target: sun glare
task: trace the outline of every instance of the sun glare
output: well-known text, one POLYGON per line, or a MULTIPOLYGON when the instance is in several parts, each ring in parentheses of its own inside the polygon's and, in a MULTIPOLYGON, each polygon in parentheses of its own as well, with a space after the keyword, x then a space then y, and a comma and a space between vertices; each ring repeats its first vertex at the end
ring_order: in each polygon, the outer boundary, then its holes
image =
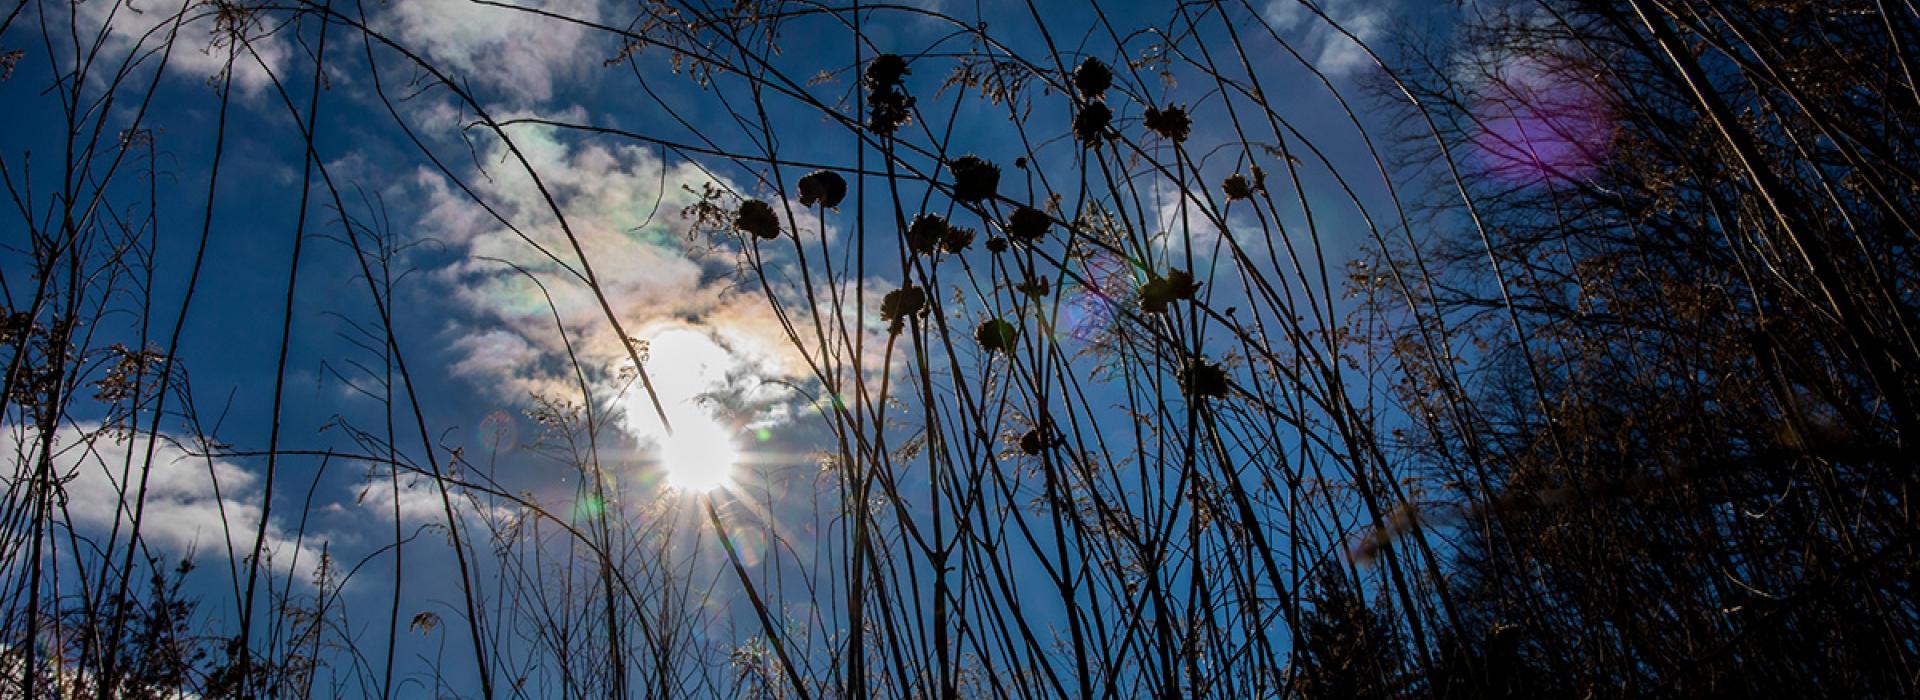
POLYGON ((733 438, 719 422, 706 415, 689 415, 685 421, 676 421, 674 434, 663 441, 658 452, 668 487, 686 492, 703 493, 730 484, 739 456, 733 438))
POLYGON ((738 442, 740 426, 721 417, 723 397, 735 394, 732 383, 738 377, 752 375, 750 366, 707 331, 671 325, 643 330, 649 341, 647 367, 654 395, 636 388, 625 395, 625 429, 647 449, 651 449, 665 487, 688 493, 705 493, 732 484, 742 456, 738 442), (658 418, 662 408, 671 424, 671 432, 658 418))

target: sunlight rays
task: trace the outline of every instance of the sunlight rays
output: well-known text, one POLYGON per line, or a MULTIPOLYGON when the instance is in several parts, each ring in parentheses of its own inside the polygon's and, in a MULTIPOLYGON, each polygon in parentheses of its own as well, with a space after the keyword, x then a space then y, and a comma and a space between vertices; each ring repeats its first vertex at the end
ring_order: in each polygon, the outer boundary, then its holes
POLYGON ((752 358, 744 357, 703 330, 677 326, 650 329, 646 360, 662 408, 671 422, 671 431, 661 424, 647 394, 636 386, 625 394, 625 429, 640 442, 666 487, 682 493, 703 494, 734 485, 743 459, 740 446, 742 427, 730 417, 739 406, 767 400, 760 390, 762 369, 752 358))

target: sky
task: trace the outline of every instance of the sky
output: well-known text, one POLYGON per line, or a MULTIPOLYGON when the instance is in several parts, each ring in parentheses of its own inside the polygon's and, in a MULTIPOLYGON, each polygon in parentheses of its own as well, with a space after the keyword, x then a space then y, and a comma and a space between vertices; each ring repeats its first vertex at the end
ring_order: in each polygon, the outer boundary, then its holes
MULTIPOLYGON (((176 351, 194 412, 162 419, 151 475, 148 538, 158 557, 194 557, 204 565, 193 581, 215 619, 237 615, 226 593, 242 586, 228 561, 242 558, 263 522, 270 565, 288 592, 306 591, 322 551, 352 573, 339 595, 365 626, 348 631, 380 649, 394 570, 391 512, 419 537, 406 544, 402 609, 458 617, 458 596, 433 575, 451 565, 440 493, 421 478, 389 482, 384 467, 343 455, 367 455, 390 419, 378 397, 387 375, 372 288, 385 298, 428 434, 424 442, 402 409, 395 444, 414 460, 459 458, 507 491, 562 513, 593 505, 531 416, 544 400, 580 403, 585 384, 594 416, 613 428, 594 448, 629 496, 714 484, 807 490, 827 435, 817 412, 825 393, 787 338, 769 300, 799 304, 806 290, 789 255, 769 253, 778 284, 764 289, 740 275, 738 246, 701 230, 694 208, 704 187, 768 198, 767 170, 696 152, 777 149, 788 160, 849 169, 856 142, 813 107, 785 97, 767 104, 774 141, 724 107, 750 97, 735 76, 698 76, 653 47, 630 53, 607 31, 463 0, 401 0, 332 7, 394 43, 370 43, 344 24, 329 25, 311 171, 291 104, 306 116, 320 31, 315 23, 281 25, 267 12, 235 64, 210 212, 206 202, 221 114, 217 75, 228 57, 205 13, 185 22, 141 117, 153 150, 134 147, 109 192, 123 215, 143 214, 150 172, 159 197, 152 313, 120 298, 92 344, 137 344, 143 322, 156 348, 173 333, 204 221, 207 247, 176 351), (529 118, 642 135, 648 140, 528 123, 508 127, 517 150, 471 125, 476 115, 445 87, 434 87, 394 44, 438 67, 498 121, 529 118), (266 472, 280 336, 296 229, 302 232, 278 444, 303 456, 282 458, 270 486, 266 472), (630 374, 630 351, 640 354, 675 430, 670 437, 630 374), (736 473, 672 472, 663 463, 739 461, 736 473), (390 252, 390 267, 363 273, 354 246, 390 252), (579 251, 562 235, 552 210, 563 212, 579 251), (587 290, 585 258, 603 295, 587 290), (521 160, 540 174, 545 192, 526 176, 521 160)), ((0 36, 0 55, 19 47, 24 54, 0 88, 0 145, 14 189, 32 188, 38 210, 62 187, 64 73, 75 62, 71 40, 41 38, 51 3, 30 2, 0 36)), ((1378 208, 1386 194, 1349 119, 1287 51, 1261 40, 1255 57, 1277 67, 1265 88, 1289 108, 1284 116, 1343 167, 1361 201, 1378 208)), ((113 530, 119 463, 148 451, 147 439, 81 441, 111 417, 81 401, 58 439, 76 528, 113 530)), ((1116 53, 1092 12, 1077 3, 1045 3, 1052 37, 1040 37, 1023 3, 916 0, 915 4, 991 25, 994 36, 1032 57, 1051 39, 1067 61, 1116 53)), ((80 34, 106 37, 80 92, 90 100, 105 94, 119 59, 160 47, 171 11, 166 0, 75 4, 80 34)), ((1295 0, 1253 4, 1278 36, 1356 101, 1375 67, 1365 52, 1295 0)), ((810 23, 783 33, 774 63, 810 96, 848 110, 855 79, 847 36, 810 23)), ((968 49, 951 25, 908 12, 875 13, 865 32, 878 50, 929 53, 908 80, 923 109, 942 108, 940 53, 968 49)), ((1004 109, 980 102, 939 120, 955 147, 1006 165, 1021 152, 1004 109)), ((1323 10, 1363 40, 1386 40, 1398 27, 1438 21, 1445 12, 1403 0, 1325 0, 1323 10)), ((1310 188, 1333 269, 1366 246, 1358 212, 1336 187, 1310 188)), ((20 216, 0 224, 9 307, 32 296, 20 216)), ((114 103, 99 106, 108 130, 132 124, 161 56, 147 53, 114 103)), ((595 0, 522 3, 602 25, 625 26, 625 4, 595 0)), ((852 210, 822 220, 795 205, 806 241, 847 248, 852 210)), ((453 505, 473 528, 513 522, 512 504, 488 498, 453 505)), ((1168 4, 1102 3, 1110 17, 1164 27, 1168 4)), ((1035 169, 1066 182, 1075 177, 1071 143, 1053 143, 1035 169)), ((402 635, 412 654, 443 654, 453 632, 402 635)), ((633 514, 697 531, 697 512, 685 507, 633 514)), ((1172 82, 1169 101, 1215 100, 1204 81, 1172 82)), ((761 516, 803 520, 815 502, 797 494, 761 516)), ((891 261, 860 282, 877 296, 900 282, 891 261)), ((718 570, 711 544, 682 552, 695 570, 718 570)), ((1158 194, 1160 222, 1172 228, 1180 193, 1158 194)), ((1055 105, 1023 118, 1063 126, 1069 117, 1055 105)), ((1236 169, 1231 154, 1212 156, 1204 169, 1223 175, 1236 169)), ((715 619, 749 625, 741 606, 722 606, 715 619)), ((886 327, 870 304, 866 332, 883 339, 886 327)), ((894 241, 874 241, 875 260, 893 261, 894 241)), ((1203 124, 1196 145, 1228 138, 1203 124)), ((1214 241, 1195 232, 1203 268, 1214 241)), ((1325 182, 1324 168, 1309 159, 1302 172, 1325 182)), ((12 438, 34 437, 29 427, 5 425, 12 438)), ((780 169, 789 188, 807 168, 780 169)), ((859 210, 890 228, 888 211, 859 210)), ((1361 110, 1370 129, 1385 117, 1361 110)), ((731 596, 723 576, 707 582, 731 596)))

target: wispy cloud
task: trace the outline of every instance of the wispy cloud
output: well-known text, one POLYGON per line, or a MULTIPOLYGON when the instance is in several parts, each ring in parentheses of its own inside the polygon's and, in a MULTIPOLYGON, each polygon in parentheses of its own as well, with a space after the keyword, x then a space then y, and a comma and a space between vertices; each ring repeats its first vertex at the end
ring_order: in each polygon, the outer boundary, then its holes
POLYGON ((1271 0, 1263 13, 1266 19, 1282 37, 1294 41, 1303 56, 1309 57, 1314 67, 1335 79, 1356 75, 1373 66, 1373 60, 1359 42, 1371 43, 1385 36, 1388 20, 1398 4, 1390 0, 1315 0, 1314 4, 1326 17, 1319 16, 1301 0, 1271 0), (1350 38, 1335 27, 1335 23, 1354 37, 1350 38))
MULTIPOLYGON (((742 285, 735 268, 737 253, 728 245, 692 239, 695 223, 685 211, 715 177, 689 164, 669 165, 645 148, 570 143, 543 128, 517 128, 511 134, 557 202, 599 280, 599 286, 632 340, 639 341, 656 390, 670 415, 724 424, 731 429, 786 415, 790 390, 783 384, 807 373, 758 285, 742 285)), ((455 372, 510 401, 525 401, 531 392, 578 402, 581 394, 570 359, 577 357, 598 406, 624 409, 623 429, 642 444, 657 442, 664 433, 642 388, 631 379, 626 339, 617 337, 591 290, 560 263, 579 268, 575 253, 531 178, 515 163, 494 168, 469 183, 527 238, 498 222, 437 175, 422 174, 419 183, 427 193, 426 233, 456 246, 466 257, 435 272, 459 316, 450 329, 455 372), (549 250, 560 262, 547 258, 533 244, 549 250), (506 262, 535 274, 539 284, 506 262)), ((504 147, 495 143, 481 161, 501 164, 504 147)))
MULTIPOLYGON (((182 557, 196 551, 229 551, 235 563, 251 555, 255 535, 261 523, 263 496, 260 476, 234 462, 193 455, 174 438, 163 434, 153 448, 151 468, 145 471, 146 489, 140 537, 148 544, 182 557)), ((150 441, 144 433, 130 437, 103 430, 97 423, 79 423, 56 431, 51 463, 54 471, 63 481, 65 512, 74 528, 102 536, 118 525, 121 538, 127 537, 138 503, 139 481, 150 441)), ((296 543, 296 536, 278 520, 268 520, 262 561, 277 571, 291 572, 301 580, 309 580, 320 560, 319 543, 311 539, 296 543)), ((12 431, 4 469, 10 473, 23 474, 22 463, 31 466, 41 458, 37 430, 12 431)))
MULTIPOLYGON (((197 0, 153 4, 100 0, 70 3, 81 29, 99 28, 106 56, 128 56, 166 49, 166 41, 175 34, 175 19, 186 13, 177 30, 177 39, 168 54, 169 74, 201 80, 220 75, 232 57, 234 86, 244 95, 252 95, 272 86, 269 70, 283 79, 291 52, 286 42, 246 14, 239 24, 248 39, 236 47, 229 37, 231 30, 211 7, 197 0)), ((37 5, 66 13, 67 4, 37 5)), ((159 64, 159 53, 145 59, 150 66, 159 64)))
MULTIPOLYGON (((484 5, 464 0, 405 0, 398 2, 376 22, 376 26, 466 84, 478 87, 480 100, 523 106, 545 102, 553 96, 556 87, 606 58, 591 50, 605 33, 589 31, 580 24, 552 19, 530 12, 484 5)), ((601 19, 600 0, 545 0, 519 3, 527 8, 590 22, 601 19)))
MULTIPOLYGON (((444 501, 440 490, 429 477, 417 474, 400 476, 397 485, 384 475, 376 474, 366 481, 356 495, 356 505, 390 524, 396 512, 402 523, 416 525, 445 523, 448 503, 462 521, 475 517, 494 523, 502 523, 516 515, 514 510, 500 506, 479 504, 457 488, 450 488, 444 501)), ((345 504, 335 504, 330 508, 337 512, 346 510, 345 504)))

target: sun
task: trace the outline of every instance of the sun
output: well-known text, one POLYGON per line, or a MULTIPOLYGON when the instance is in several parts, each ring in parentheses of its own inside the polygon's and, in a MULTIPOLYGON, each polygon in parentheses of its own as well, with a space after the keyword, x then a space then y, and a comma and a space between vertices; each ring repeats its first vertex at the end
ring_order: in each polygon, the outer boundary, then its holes
POLYGON ((663 439, 659 447, 659 459, 668 487, 690 493, 705 493, 731 484, 740 456, 733 437, 720 422, 703 413, 689 412, 683 420, 676 420, 673 434, 663 439))
POLYGON ((648 329, 649 358, 645 364, 651 382, 646 391, 636 388, 624 395, 623 427, 651 457, 666 488, 685 493, 707 493, 733 484, 743 458, 738 441, 740 425, 729 419, 721 397, 734 393, 734 381, 753 376, 750 365, 707 331, 670 325, 648 329))

